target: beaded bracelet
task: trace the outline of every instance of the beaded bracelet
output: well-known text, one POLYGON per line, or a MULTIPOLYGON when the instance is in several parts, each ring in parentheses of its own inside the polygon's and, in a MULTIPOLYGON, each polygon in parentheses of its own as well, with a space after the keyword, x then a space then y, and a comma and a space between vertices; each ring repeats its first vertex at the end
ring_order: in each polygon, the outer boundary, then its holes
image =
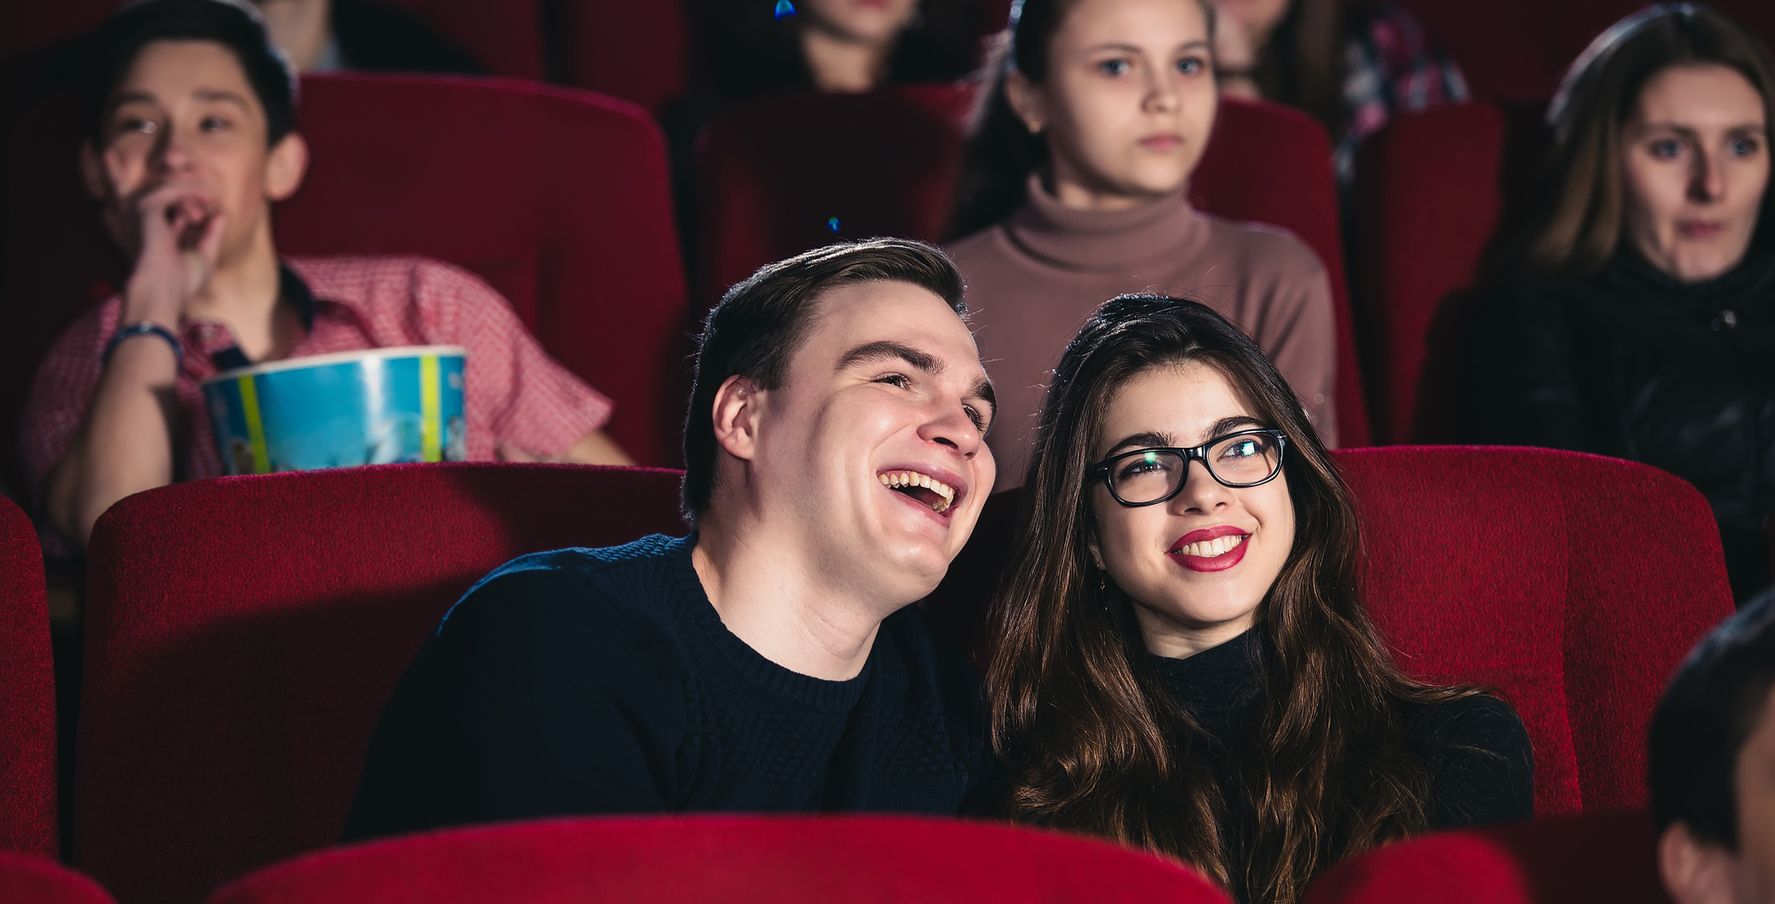
POLYGON ((101 365, 108 364, 110 358, 117 347, 124 342, 137 336, 150 335, 156 336, 166 341, 175 353, 176 368, 182 368, 184 353, 182 343, 173 332, 160 324, 148 321, 140 321, 120 328, 113 334, 106 346, 101 358, 101 365))

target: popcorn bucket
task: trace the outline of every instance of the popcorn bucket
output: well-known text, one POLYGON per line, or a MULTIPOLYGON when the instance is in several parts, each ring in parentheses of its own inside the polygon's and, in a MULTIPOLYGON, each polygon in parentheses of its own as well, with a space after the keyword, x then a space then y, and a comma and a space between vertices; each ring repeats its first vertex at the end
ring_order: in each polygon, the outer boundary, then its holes
POLYGON ((203 389, 220 457, 228 474, 248 474, 402 462, 459 461, 467 458, 463 392, 466 350, 452 345, 376 349, 283 360, 225 372, 204 382, 203 389))

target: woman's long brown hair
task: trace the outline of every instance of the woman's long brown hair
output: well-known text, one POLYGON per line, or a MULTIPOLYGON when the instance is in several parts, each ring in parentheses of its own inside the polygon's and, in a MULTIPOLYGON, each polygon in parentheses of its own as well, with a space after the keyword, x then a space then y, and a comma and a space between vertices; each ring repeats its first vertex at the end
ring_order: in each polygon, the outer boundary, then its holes
MULTIPOLYGON (((1764 142, 1775 140, 1775 63, 1756 39, 1720 14, 1702 5, 1684 3, 1649 7, 1622 20, 1600 34, 1571 66, 1547 113, 1554 140, 1535 196, 1545 200, 1528 211, 1521 224, 1506 228, 1489 270, 1500 282, 1531 278, 1591 276, 1609 262, 1626 234, 1627 205, 1621 163, 1622 129, 1637 105, 1643 88, 1655 75, 1673 66, 1714 64, 1729 67, 1744 76, 1762 96, 1768 130, 1764 142)), ((1759 228, 1766 234, 1775 224, 1775 193, 1765 192, 1759 228)))
POLYGON ((1012 771, 1002 809, 1011 818, 1092 833, 1174 856, 1226 885, 1246 900, 1294 902, 1310 878, 1338 859, 1425 827, 1430 776, 1408 747, 1400 702, 1439 702, 1476 693, 1471 689, 1426 687, 1403 676, 1374 631, 1357 596, 1358 525, 1349 493, 1285 381, 1252 340, 1204 305, 1163 296, 1129 295, 1110 300, 1095 312, 1061 357, 1042 410, 1025 490, 1022 535, 991 616, 993 648, 987 674, 994 751, 1012 771), (1095 569, 1087 549, 1094 534, 1086 472, 1101 435, 1103 415, 1119 387, 1138 372, 1200 361, 1224 374, 1259 418, 1288 435, 1285 475, 1296 518, 1295 542, 1269 594, 1259 605, 1256 624, 1275 653, 1264 662, 1254 736, 1246 739, 1236 785, 1219 788, 1204 755, 1212 740, 1169 696, 1151 667, 1127 598, 1095 569), (1244 797, 1257 821, 1239 847, 1249 855, 1243 863, 1229 863, 1217 820, 1233 796, 1244 797))

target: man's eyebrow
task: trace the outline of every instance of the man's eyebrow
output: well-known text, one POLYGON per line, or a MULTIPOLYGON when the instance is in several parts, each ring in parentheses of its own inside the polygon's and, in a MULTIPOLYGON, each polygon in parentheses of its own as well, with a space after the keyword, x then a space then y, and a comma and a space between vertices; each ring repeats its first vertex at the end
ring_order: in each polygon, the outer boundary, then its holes
POLYGON ((105 109, 107 114, 125 105, 135 103, 153 103, 156 98, 145 92, 126 92, 113 95, 106 105, 105 109))
POLYGON ((889 340, 879 340, 854 347, 841 356, 835 369, 843 370, 861 363, 893 359, 902 360, 915 369, 934 375, 943 372, 943 364, 932 355, 900 342, 889 340))
POLYGON ((203 101, 226 101, 237 105, 250 110, 250 105, 244 96, 237 92, 225 89, 199 89, 194 92, 194 96, 203 101))

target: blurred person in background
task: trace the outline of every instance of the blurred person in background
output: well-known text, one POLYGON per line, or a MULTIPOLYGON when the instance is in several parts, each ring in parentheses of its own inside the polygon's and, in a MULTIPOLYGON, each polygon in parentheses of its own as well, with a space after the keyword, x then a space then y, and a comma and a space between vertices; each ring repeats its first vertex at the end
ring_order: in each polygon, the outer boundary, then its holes
POLYGON ((1021 479, 1044 383, 1067 340, 1100 299, 1131 291, 1159 291, 1199 298, 1252 336, 1288 378, 1325 444, 1336 445, 1334 312, 1329 277, 1315 253, 1295 236, 1273 227, 1228 222, 1193 209, 1184 191, 1214 128, 1218 105, 1213 56, 1213 13, 1205 0, 1028 0, 1020 4, 972 132, 960 182, 950 251, 967 278, 977 335, 1000 392, 1000 428, 992 438, 1007 488, 1021 479))
POLYGON ((593 463, 627 463, 627 457, 601 429, 611 414, 612 402, 551 360, 502 297, 476 277, 450 265, 417 257, 281 258, 272 237, 271 207, 301 187, 309 151, 296 126, 296 78, 250 6, 225 0, 146 0, 120 11, 93 37, 87 138, 81 154, 82 171, 108 228, 133 263, 122 293, 89 310, 50 346, 29 392, 19 435, 28 485, 53 544, 84 542, 95 520, 116 500, 151 487, 224 473, 200 384, 223 371, 272 360, 395 346, 455 344, 468 350, 464 401, 468 458, 561 459, 593 463))
POLYGON ((299 72, 306 74, 351 71, 382 71, 459 74, 481 74, 484 68, 467 52, 448 41, 419 18, 396 6, 363 0, 251 0, 260 11, 273 40, 299 72))
POLYGON ((1336 172, 1345 185, 1351 179, 1355 152, 1362 140, 1382 128, 1393 114, 1468 100, 1468 88, 1457 65, 1436 49, 1416 19, 1394 1, 1350 2, 1344 0, 1211 0, 1220 16, 1215 41, 1217 73, 1222 92, 1235 96, 1261 98, 1302 109, 1324 125, 1334 141, 1336 172))
POLYGON ((1775 72, 1766 47, 1705 6, 1661 5, 1626 18, 1599 36, 1572 66, 1548 112, 1554 138, 1539 202, 1520 229, 1505 229, 1495 280, 1501 282, 1475 312, 1464 369, 1465 429, 1472 440, 1567 448, 1645 462, 1684 477, 1706 495, 1718 521, 1734 592, 1742 601, 1770 580, 1768 522, 1775 506, 1775 232, 1771 230, 1770 143, 1775 111, 1775 72))

